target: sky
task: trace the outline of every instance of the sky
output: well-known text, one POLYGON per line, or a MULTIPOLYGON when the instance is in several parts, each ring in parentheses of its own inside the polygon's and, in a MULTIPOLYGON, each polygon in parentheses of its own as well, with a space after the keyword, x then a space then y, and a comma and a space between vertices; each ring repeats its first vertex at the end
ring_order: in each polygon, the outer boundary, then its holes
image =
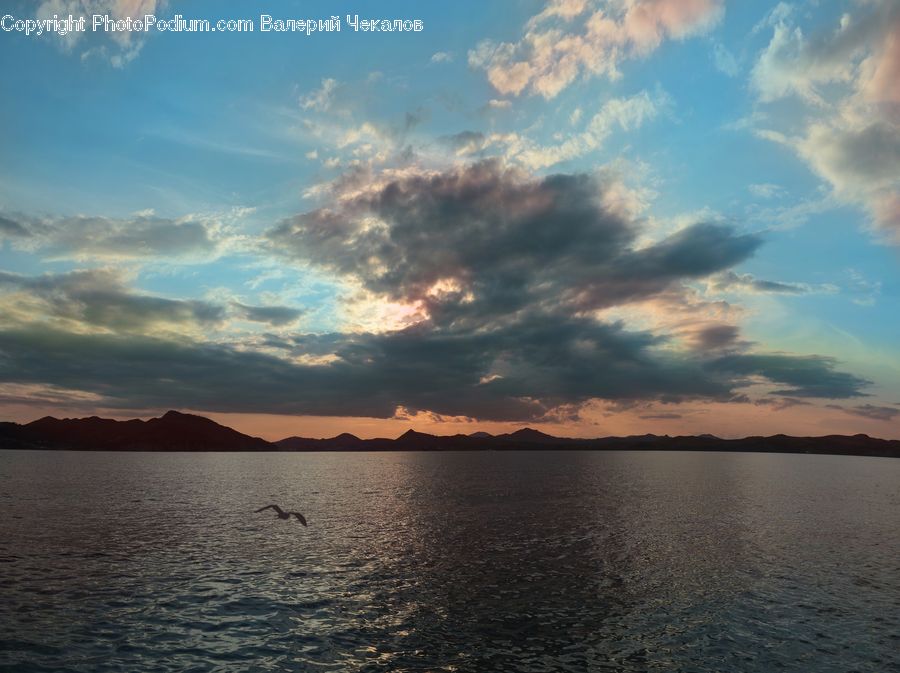
POLYGON ((0 173, 0 419, 24 422, 43 416, 151 417, 170 408, 196 412, 268 440, 289 436, 396 436, 409 428, 439 434, 510 431, 527 425, 561 436, 712 433, 721 436, 855 434, 900 438, 900 8, 894 0, 739 2, 716 0, 499 0, 495 2, 232 2, 161 0, 3 0, 0 173), (91 15, 255 21, 254 32, 106 32, 30 35, 14 30, 14 20, 91 15), (279 19, 342 17, 340 33, 260 32, 260 13, 279 19), (347 17, 422 20, 420 32, 359 32, 347 24, 347 17))

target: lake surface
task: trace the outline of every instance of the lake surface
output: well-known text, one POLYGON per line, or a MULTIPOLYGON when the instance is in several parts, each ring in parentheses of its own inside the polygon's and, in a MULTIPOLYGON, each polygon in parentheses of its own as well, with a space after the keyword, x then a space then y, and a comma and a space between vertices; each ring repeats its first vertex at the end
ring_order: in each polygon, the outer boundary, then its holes
POLYGON ((481 673, 563 671, 795 671, 800 672, 900 671, 900 460, 830 456, 706 453, 574 452, 275 454, 131 454, 0 451, 0 671, 140 671, 469 671, 481 673), (304 512, 309 528, 252 510, 273 502, 304 512))

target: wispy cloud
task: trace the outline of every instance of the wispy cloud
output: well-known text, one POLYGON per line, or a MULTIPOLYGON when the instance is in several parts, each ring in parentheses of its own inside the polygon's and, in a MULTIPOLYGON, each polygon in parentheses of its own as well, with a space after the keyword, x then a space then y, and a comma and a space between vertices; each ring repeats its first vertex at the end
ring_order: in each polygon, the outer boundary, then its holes
POLYGON ((0 218, 0 236, 4 236, 16 246, 54 258, 119 260, 147 258, 193 258, 212 255, 216 250, 222 227, 222 220, 201 216, 190 216, 178 219, 161 218, 149 213, 139 213, 130 218, 119 219, 96 216, 40 217, 8 214, 0 218))
POLYGON ((818 285, 813 285, 802 283, 789 283, 759 279, 751 274, 738 274, 732 271, 728 271, 712 277, 707 284, 708 290, 712 292, 724 292, 766 294, 795 294, 820 293, 833 293, 838 291, 838 287, 832 284, 818 285))
POLYGON ((872 420, 890 422, 900 416, 900 408, 895 407, 866 404, 852 407, 848 407, 837 405, 829 405, 830 407, 844 412, 851 415, 872 420))
POLYGON ((470 66, 485 71, 490 82, 498 92, 508 95, 533 94, 549 99, 554 98, 581 75, 618 78, 620 62, 627 59, 645 57, 657 49, 664 40, 685 38, 708 30, 722 16, 723 4, 717 0, 628 0, 624 2, 569 0, 550 2, 547 7, 529 20, 520 41, 513 43, 481 42, 468 56, 470 66))
MULTIPOLYGON (((538 170, 576 159, 601 149, 604 143, 616 132, 626 133, 635 131, 654 119, 670 107, 670 99, 665 92, 659 90, 653 93, 644 91, 627 98, 612 98, 603 103, 599 110, 589 119, 582 130, 571 134, 555 144, 543 144, 522 133, 499 133, 463 132, 448 138, 457 156, 469 156, 482 154, 489 150, 501 154, 508 161, 516 163, 530 170, 538 170)), ((571 118, 574 125, 580 122, 582 114, 580 109, 578 114, 571 118)))
POLYGON ((809 117, 800 132, 760 129, 759 136, 787 146, 831 187, 838 200, 863 206, 878 230, 889 241, 900 242, 900 88, 900 5, 890 0, 875 0, 857 5, 853 14, 844 14, 834 31, 808 38, 787 11, 783 10, 769 17, 773 32, 770 42, 760 55, 753 69, 751 82, 761 103, 771 103, 787 97, 796 97, 809 107, 809 117))
MULTIPOLYGON (((131 31, 121 31, 111 32, 102 31, 85 33, 71 32, 64 36, 52 36, 65 52, 78 52, 83 60, 94 58, 101 58, 107 61, 115 68, 122 68, 137 57, 143 48, 145 40, 142 34, 131 31)), ((35 11, 35 16, 39 18, 51 18, 55 15, 66 17, 71 14, 77 17, 84 16, 89 22, 94 14, 108 15, 115 20, 130 18, 142 18, 146 15, 159 13, 168 5, 167 0, 41 0, 35 11)))

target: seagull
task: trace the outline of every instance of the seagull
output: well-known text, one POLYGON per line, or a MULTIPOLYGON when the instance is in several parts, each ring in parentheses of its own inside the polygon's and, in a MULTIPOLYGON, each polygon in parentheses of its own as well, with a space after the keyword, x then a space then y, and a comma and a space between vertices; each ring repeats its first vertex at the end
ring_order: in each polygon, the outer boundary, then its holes
POLYGON ((307 522, 304 516, 297 512, 285 512, 277 504, 273 504, 261 508, 255 511, 257 513, 264 511, 268 509, 273 509, 279 518, 287 521, 291 515, 294 515, 306 528, 307 522))

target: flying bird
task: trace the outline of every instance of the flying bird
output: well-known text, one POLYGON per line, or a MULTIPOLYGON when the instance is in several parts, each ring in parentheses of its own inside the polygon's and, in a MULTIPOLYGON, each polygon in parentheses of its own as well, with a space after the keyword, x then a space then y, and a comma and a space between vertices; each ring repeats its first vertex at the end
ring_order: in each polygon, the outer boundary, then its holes
POLYGON ((256 510, 256 513, 262 512, 268 509, 273 509, 277 515, 279 519, 288 520, 291 515, 294 515, 306 528, 307 522, 304 516, 297 512, 285 512, 277 504, 272 504, 256 510))

